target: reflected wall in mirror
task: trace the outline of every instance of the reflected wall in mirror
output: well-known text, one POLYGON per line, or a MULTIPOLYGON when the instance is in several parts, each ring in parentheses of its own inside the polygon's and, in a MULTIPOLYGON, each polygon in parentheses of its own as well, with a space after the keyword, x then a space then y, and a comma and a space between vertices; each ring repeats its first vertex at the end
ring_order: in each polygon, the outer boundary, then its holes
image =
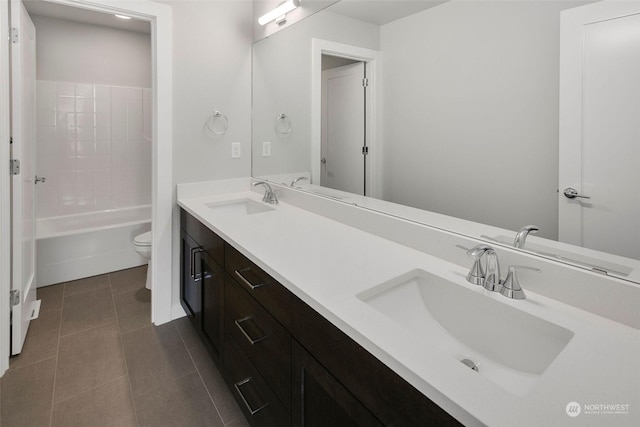
MULTIPOLYGON (((322 189, 326 186, 363 194, 327 181, 327 163, 330 159, 322 142, 337 132, 330 125, 345 117, 339 106, 328 108, 320 95, 332 92, 327 79, 319 80, 329 61, 341 56, 365 64, 368 81, 361 89, 368 101, 363 112, 365 135, 343 139, 356 140, 350 172, 365 179, 366 194, 390 202, 485 225, 484 229, 461 222, 461 233, 512 246, 517 229, 535 223, 540 231, 529 239, 524 248, 543 256, 638 281, 640 276, 632 266, 640 260, 640 192, 637 187, 640 178, 623 159, 639 159, 640 144, 629 145, 640 129, 629 117, 639 113, 637 83, 640 67, 634 58, 640 57, 640 37, 634 16, 616 27, 601 24, 617 19, 606 18, 640 14, 639 2, 597 1, 613 6, 609 12, 589 1, 341 1, 253 45, 253 176, 289 184, 292 177, 305 176, 311 181, 299 181, 301 188, 347 200, 348 194, 322 189), (274 118, 285 112, 292 120, 292 132, 281 136, 274 129, 274 118), (615 194, 599 182, 611 176, 626 184, 615 194), (573 36, 592 42, 593 49, 582 51, 569 45, 573 36), (566 187, 573 187, 581 195, 599 194, 597 199, 567 198, 563 193, 566 187), (335 46, 337 51, 325 50, 321 61, 314 45, 335 46), (623 215, 611 215, 615 203, 629 209, 623 215), (620 57, 611 56, 613 51, 623 44, 628 48, 620 57), (375 52, 374 62, 356 52, 375 52), (569 140, 573 148, 561 148, 560 139, 569 140), (588 246, 600 251, 583 250, 571 244, 588 246), (612 234, 613 223, 619 224, 620 234, 612 234), (589 83, 589 92, 583 95, 579 89, 589 83), (619 82, 615 88, 601 82, 619 82), (612 139, 627 141, 613 146, 612 139), (600 162, 609 167, 596 170, 600 162)), ((341 84, 336 84, 338 94, 350 93, 341 84)), ((353 102, 354 96, 341 96, 353 102)))

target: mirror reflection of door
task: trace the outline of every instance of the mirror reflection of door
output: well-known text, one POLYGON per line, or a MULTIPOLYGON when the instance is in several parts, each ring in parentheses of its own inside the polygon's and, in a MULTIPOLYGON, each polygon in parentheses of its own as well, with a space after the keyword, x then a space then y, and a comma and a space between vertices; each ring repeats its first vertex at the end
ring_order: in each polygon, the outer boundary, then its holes
POLYGON ((563 40, 561 82, 559 216, 559 239, 565 242, 640 260, 640 226, 638 220, 640 216, 640 169, 637 164, 640 157, 640 43, 640 6, 636 3, 634 10, 618 10, 629 5, 607 5, 606 1, 565 11, 562 22, 563 40), (571 191, 565 195, 567 187, 575 190, 573 198, 571 191))
POLYGON ((365 129, 366 70, 365 63, 338 57, 323 55, 322 88, 321 169, 321 185, 327 187, 362 195, 366 195, 366 152, 365 129))

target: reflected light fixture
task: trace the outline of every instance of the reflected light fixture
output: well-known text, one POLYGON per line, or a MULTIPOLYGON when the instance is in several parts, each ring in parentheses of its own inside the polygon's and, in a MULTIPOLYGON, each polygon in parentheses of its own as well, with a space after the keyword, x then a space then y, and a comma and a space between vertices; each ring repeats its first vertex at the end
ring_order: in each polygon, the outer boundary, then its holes
POLYGON ((128 20, 132 19, 131 17, 123 15, 117 14, 115 14, 115 17, 126 20, 128 20))
POLYGON ((275 20, 279 24, 286 22, 286 14, 291 11, 295 9, 299 6, 300 0, 287 0, 272 10, 263 15, 257 20, 260 25, 264 25, 270 22, 275 20))

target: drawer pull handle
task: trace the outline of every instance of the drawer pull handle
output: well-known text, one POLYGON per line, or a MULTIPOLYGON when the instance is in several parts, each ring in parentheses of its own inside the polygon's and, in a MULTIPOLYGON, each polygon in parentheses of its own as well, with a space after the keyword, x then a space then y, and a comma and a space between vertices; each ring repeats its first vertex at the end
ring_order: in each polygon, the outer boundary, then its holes
POLYGON ((246 268, 242 269, 233 271, 237 277, 241 279, 242 282, 252 290, 254 290, 260 287, 267 285, 269 283, 263 282, 257 282, 257 280, 261 280, 256 274, 251 271, 251 268, 246 268), (255 284, 253 283, 247 278, 245 276, 246 273, 250 273, 250 275, 257 279, 255 284))
POLYGON ((196 256, 205 250, 201 247, 196 247, 191 249, 191 258, 190 256, 191 263, 191 278, 192 278, 194 282, 199 282, 202 278, 202 272, 196 272, 196 256))
POLYGON ((255 339, 252 338, 242 325, 245 322, 252 320, 252 316, 248 316, 243 318, 235 320, 234 322, 236 325, 240 330, 251 345, 253 345, 268 338, 268 334, 262 334, 264 335, 259 338, 255 339))
POLYGON ((262 405, 255 409, 251 408, 251 407, 240 388, 241 386, 249 384, 251 380, 251 376, 245 379, 238 382, 233 385, 240 396, 244 404, 249 411, 252 416, 254 415, 268 406, 267 402, 263 403, 262 405))

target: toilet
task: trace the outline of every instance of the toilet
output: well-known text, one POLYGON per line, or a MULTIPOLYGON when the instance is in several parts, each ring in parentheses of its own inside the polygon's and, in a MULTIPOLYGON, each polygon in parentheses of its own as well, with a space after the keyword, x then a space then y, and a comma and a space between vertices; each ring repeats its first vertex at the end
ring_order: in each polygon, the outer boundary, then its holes
POLYGON ((149 231, 136 236, 133 241, 136 252, 148 260, 147 274, 146 283, 146 288, 151 290, 151 231, 149 231))

